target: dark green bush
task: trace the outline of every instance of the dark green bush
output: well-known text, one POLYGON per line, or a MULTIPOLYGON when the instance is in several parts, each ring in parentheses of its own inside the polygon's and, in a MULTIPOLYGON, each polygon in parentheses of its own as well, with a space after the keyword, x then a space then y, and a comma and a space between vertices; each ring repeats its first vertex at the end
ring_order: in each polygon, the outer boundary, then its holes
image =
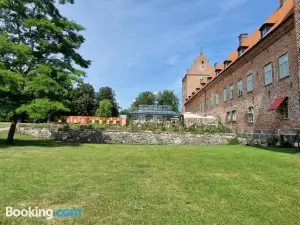
POLYGON ((228 145, 239 145, 240 143, 237 137, 233 138, 228 140, 228 145))
POLYGON ((267 145, 271 147, 277 147, 277 142, 278 144, 279 138, 277 136, 271 135, 272 136, 268 136, 267 139, 267 145))
POLYGON ((64 129, 69 129, 70 127, 71 126, 67 123, 64 123, 63 126, 64 129))

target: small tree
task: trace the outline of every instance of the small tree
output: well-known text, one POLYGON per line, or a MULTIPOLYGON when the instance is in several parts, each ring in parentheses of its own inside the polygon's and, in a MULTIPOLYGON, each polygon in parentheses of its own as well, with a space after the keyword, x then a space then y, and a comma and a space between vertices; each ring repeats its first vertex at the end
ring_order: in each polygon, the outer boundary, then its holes
POLYGON ((113 105, 112 112, 112 116, 118 116, 119 114, 119 108, 118 104, 116 100, 116 95, 114 91, 111 87, 101 87, 98 92, 96 96, 97 102, 99 103, 104 100, 109 100, 112 104, 113 105))
POLYGON ((107 117, 111 117, 113 112, 113 105, 109 100, 105 99, 100 102, 99 107, 96 113, 97 116, 107 117))
POLYGON ((84 83, 73 89, 70 94, 71 95, 70 100, 70 108, 72 115, 87 116, 89 116, 94 115, 97 109, 96 99, 96 95, 93 86, 90 84, 86 84, 84 83))
POLYGON ((30 117, 28 118, 34 121, 43 120, 47 119, 47 122, 50 122, 51 118, 55 113, 64 112, 69 112, 69 109, 65 107, 62 103, 48 100, 49 99, 37 99, 35 100, 29 104, 23 105, 19 108, 17 109, 17 113, 25 113, 30 117))

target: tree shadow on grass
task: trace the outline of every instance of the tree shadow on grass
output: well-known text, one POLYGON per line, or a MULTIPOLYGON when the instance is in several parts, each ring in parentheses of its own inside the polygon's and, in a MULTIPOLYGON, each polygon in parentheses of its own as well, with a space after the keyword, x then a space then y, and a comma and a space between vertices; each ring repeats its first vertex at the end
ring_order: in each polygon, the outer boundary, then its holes
POLYGON ((257 149, 269 151, 281 153, 294 154, 298 154, 300 155, 299 151, 298 153, 297 150, 297 148, 283 148, 269 147, 257 146, 253 146, 253 148, 257 148, 257 149))
POLYGON ((4 139, 0 139, 0 149, 10 148, 19 147, 29 146, 36 147, 44 147, 48 148, 53 147, 72 146, 80 146, 80 143, 60 143, 53 141, 55 140, 47 139, 35 139, 29 140, 19 139, 15 138, 14 143, 10 145, 8 144, 6 144, 6 140, 4 139))

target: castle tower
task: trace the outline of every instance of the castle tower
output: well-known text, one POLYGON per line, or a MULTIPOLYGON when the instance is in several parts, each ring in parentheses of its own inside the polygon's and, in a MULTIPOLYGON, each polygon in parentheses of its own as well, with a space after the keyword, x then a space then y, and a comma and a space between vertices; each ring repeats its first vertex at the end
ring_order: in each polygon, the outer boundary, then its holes
POLYGON ((182 110, 183 114, 185 112, 185 108, 184 106, 185 102, 189 99, 189 96, 192 96, 196 91, 201 89, 207 82, 215 77, 215 73, 213 69, 205 55, 201 52, 199 56, 194 62, 191 67, 187 72, 182 81, 182 110))

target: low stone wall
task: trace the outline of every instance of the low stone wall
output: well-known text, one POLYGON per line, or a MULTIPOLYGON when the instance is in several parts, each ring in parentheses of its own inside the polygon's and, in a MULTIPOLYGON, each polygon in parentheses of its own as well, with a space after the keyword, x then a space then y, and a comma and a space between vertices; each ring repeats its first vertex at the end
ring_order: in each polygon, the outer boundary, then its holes
POLYGON ((46 137, 51 138, 58 142, 81 143, 101 143, 124 144, 134 144, 157 145, 223 145, 229 143, 227 141, 237 136, 234 134, 199 134, 189 133, 163 132, 141 131, 143 132, 114 131, 104 130, 106 131, 92 130, 88 129, 82 130, 62 129, 54 130, 43 128, 34 128, 22 127, 18 129, 18 132, 39 137, 46 137))
POLYGON ((298 147, 300 140, 300 129, 280 129, 276 131, 261 131, 263 130, 252 132, 253 133, 238 134, 239 139, 244 145, 261 146, 268 146, 285 147, 283 146, 292 147, 298 147))

